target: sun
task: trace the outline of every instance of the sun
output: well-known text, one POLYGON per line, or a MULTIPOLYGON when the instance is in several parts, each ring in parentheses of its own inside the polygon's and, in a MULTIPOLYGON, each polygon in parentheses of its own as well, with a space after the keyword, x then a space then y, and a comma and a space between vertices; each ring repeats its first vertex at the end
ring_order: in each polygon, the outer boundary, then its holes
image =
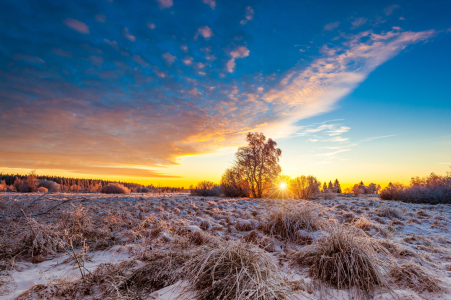
POLYGON ((279 188, 281 189, 285 189, 286 188, 286 184, 287 183, 283 182, 279 184, 279 188))

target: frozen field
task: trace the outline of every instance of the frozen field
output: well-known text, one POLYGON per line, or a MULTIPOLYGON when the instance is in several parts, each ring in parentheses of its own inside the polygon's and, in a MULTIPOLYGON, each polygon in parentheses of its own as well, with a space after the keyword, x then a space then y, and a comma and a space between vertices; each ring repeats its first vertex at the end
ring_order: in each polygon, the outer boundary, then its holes
MULTIPOLYGON (((242 294, 241 299, 440 299, 451 299, 451 205, 421 205, 379 200, 378 196, 345 197, 340 196, 333 200, 236 199, 212 197, 196 197, 185 194, 140 194, 118 195, 88 194, 49 194, 35 202, 39 194, 1 193, 0 201, 0 299, 208 299, 202 292, 206 287, 199 281, 202 263, 208 268, 212 268, 209 260, 218 249, 228 249, 229 253, 239 249, 252 256, 252 261, 262 272, 255 278, 252 267, 240 269, 240 263, 226 272, 244 272, 233 279, 227 278, 202 279, 205 285, 217 284, 222 280, 229 286, 241 280, 239 289, 253 286, 264 287, 271 296, 254 294, 248 291, 242 294), (341 279, 314 268, 328 259, 335 259, 335 254, 324 255, 315 261, 315 255, 329 243, 334 235, 341 242, 350 239, 363 261, 354 260, 354 253, 342 254, 350 256, 349 265, 338 266, 354 279, 350 279, 343 275, 341 279), (357 289, 351 284, 357 277, 362 290, 357 289), (364 265, 361 273, 352 268, 364 265)), ((236 293, 223 299, 235 299, 236 293)), ((332 246, 340 249, 346 247, 341 244, 332 246)))

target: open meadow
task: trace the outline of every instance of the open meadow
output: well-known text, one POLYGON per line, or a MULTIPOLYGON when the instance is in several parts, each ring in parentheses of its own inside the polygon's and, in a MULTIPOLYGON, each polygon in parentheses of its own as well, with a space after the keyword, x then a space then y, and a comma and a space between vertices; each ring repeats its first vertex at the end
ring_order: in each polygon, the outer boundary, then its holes
POLYGON ((451 204, 428 205, 381 200, 378 195, 361 195, 357 197, 341 193, 333 200, 308 200, 200 197, 182 193, 164 194, 136 194, 114 195, 80 193, 38 194, 0 193, 0 299, 265 299, 451 299, 451 204))

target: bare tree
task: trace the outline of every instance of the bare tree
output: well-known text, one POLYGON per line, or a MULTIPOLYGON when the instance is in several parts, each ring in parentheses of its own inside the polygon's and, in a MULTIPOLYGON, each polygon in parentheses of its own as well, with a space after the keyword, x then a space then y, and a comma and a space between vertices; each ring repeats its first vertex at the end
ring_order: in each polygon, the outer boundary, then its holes
POLYGON ((281 173, 281 168, 278 162, 282 152, 279 148, 276 148, 277 143, 270 138, 267 140, 263 133, 254 132, 256 133, 248 133, 246 137, 248 145, 239 148, 236 154, 236 164, 243 171, 243 175, 247 181, 253 197, 257 198, 261 198, 264 192, 271 187, 271 182, 281 173))
POLYGON ((249 185, 246 179, 243 174, 243 170, 237 165, 227 169, 222 176, 220 184, 221 189, 225 196, 230 197, 248 197, 250 192, 249 185))
POLYGON ((319 188, 321 185, 319 181, 313 176, 306 176, 302 175, 302 176, 296 178, 292 180, 291 185, 291 187, 292 191, 297 199, 312 199, 316 197, 319 193, 320 192, 319 188))

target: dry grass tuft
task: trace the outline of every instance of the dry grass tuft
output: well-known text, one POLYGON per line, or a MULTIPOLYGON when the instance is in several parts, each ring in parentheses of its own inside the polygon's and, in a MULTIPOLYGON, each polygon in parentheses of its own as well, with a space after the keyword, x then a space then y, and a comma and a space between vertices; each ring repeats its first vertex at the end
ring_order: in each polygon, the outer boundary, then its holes
POLYGON ((183 266, 190 257, 189 252, 177 251, 154 251, 146 260, 146 265, 135 270, 123 281, 119 287, 122 290, 126 290, 131 291, 135 294, 145 295, 173 284, 175 283, 183 277, 183 266))
POLYGON ((315 214, 316 206, 306 206, 302 207, 298 206, 292 206, 285 209, 274 210, 267 218, 265 222, 261 225, 261 230, 267 234, 281 239, 290 241, 295 243, 299 242, 298 238, 299 236, 298 231, 315 231, 324 227, 324 224, 320 217, 315 214))
POLYGON ((378 207, 375 211, 375 213, 380 217, 386 217, 392 219, 396 218, 397 219, 403 219, 402 215, 402 211, 400 209, 388 206, 389 205, 385 205, 378 207))
POLYGON ((90 296, 96 299, 128 299, 119 292, 117 287, 123 280, 126 271, 133 267, 135 263, 134 261, 127 261, 119 264, 107 263, 101 264, 95 271, 88 273, 82 278, 75 281, 70 281, 62 279, 61 278, 51 282, 46 285, 42 284, 35 285, 20 295, 15 299, 20 300, 47 299, 82 299, 90 296))
POLYGON ((255 220, 242 220, 236 223, 235 228, 239 231, 250 231, 256 229, 258 226, 258 222, 255 220))
POLYGON ((418 292, 422 292, 426 291, 431 292, 439 292, 443 290, 441 283, 438 278, 430 274, 426 271, 420 266, 411 262, 400 264, 393 265, 390 271, 390 275, 394 280, 397 285, 411 289, 418 292))
POLYGON ((199 246, 207 244, 213 244, 217 243, 217 240, 212 236, 208 234, 201 231, 196 231, 188 235, 188 240, 193 244, 199 246))
MULTIPOLYGON (((373 230, 378 234, 383 235, 381 236, 386 237, 388 234, 387 230, 380 226, 381 225, 376 224, 364 216, 360 216, 360 217, 356 219, 353 223, 353 225, 357 228, 361 229, 366 232, 369 233, 373 230)), ((371 234, 374 235, 376 234, 371 234)))
POLYGON ((46 285, 39 284, 32 287, 20 295, 16 298, 21 300, 36 299, 83 299, 87 298, 92 299, 145 299, 150 293, 175 283, 182 278, 183 264, 187 261, 190 256, 187 252, 173 251, 154 251, 146 256, 145 265, 141 262, 135 260, 127 261, 118 264, 110 263, 101 264, 97 269, 89 273, 85 274, 84 278, 73 281, 69 281, 60 279, 49 283, 46 285))
POLYGON ((194 256, 186 263, 185 268, 187 271, 186 278, 191 283, 184 292, 187 294, 195 292, 198 300, 222 299, 251 300, 264 300, 287 299, 288 291, 280 274, 277 265, 271 256, 267 252, 249 244, 238 242, 233 242, 219 247, 211 247, 207 246, 200 249, 199 254, 194 256))
POLYGON ((376 258, 376 252, 373 245, 370 240, 358 234, 350 228, 341 226, 337 226, 330 229, 326 238, 317 240, 315 243, 308 247, 291 255, 292 264, 302 267, 308 267, 309 275, 318 281, 339 289, 345 289, 356 288, 365 293, 371 292, 378 287, 389 287, 384 278, 385 269, 383 263, 376 258))
POLYGON ((332 192, 329 191, 321 193, 321 196, 323 200, 334 200, 336 198, 336 194, 332 192))

